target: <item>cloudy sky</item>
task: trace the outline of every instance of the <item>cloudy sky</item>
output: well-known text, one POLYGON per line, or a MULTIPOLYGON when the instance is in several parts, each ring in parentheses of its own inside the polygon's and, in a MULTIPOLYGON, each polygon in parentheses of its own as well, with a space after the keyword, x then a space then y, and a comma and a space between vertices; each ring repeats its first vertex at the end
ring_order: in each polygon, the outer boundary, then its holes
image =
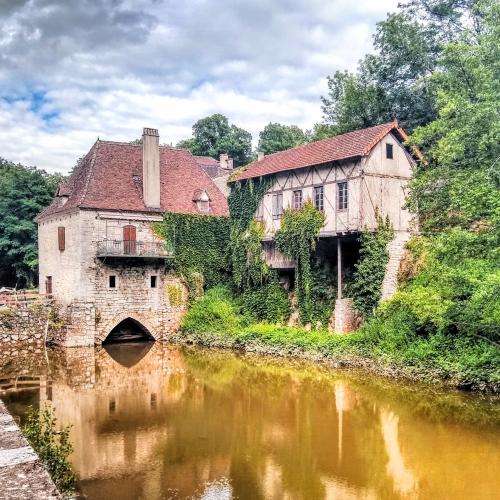
POLYGON ((371 39, 376 23, 396 8, 397 0, 30 0, 0 0, 0 156, 13 161, 41 167, 49 171, 67 172, 96 139, 131 140, 139 137, 144 126, 159 128, 162 142, 174 143, 191 135, 191 126, 198 119, 218 111, 227 115, 232 122, 250 131, 256 137, 266 123, 274 121, 310 128, 321 119, 320 96, 326 93, 326 76, 338 69, 354 69, 359 58, 371 48, 371 39))

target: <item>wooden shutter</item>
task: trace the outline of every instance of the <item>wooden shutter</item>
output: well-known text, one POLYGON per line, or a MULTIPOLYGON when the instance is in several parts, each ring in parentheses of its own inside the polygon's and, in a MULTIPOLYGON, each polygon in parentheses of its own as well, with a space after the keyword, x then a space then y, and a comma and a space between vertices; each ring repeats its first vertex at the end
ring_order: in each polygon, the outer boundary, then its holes
POLYGON ((65 227, 58 227, 58 245, 59 251, 64 251, 65 249, 65 227))
POLYGON ((124 254, 136 254, 136 227, 132 225, 128 225, 123 227, 123 236, 124 254))

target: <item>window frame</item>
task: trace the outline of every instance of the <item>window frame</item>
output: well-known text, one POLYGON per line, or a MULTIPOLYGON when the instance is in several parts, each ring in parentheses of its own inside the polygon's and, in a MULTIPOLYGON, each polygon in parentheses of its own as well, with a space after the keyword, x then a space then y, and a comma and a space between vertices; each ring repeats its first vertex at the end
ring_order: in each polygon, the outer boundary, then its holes
POLYGON ((394 149, 393 144, 387 143, 386 144, 386 159, 394 159, 394 149))
POLYGON ((272 219, 275 220, 279 220, 282 218, 283 212, 283 193, 284 192, 280 191, 278 192, 274 192, 272 195, 272 219))
POLYGON ((108 289, 113 290, 119 289, 118 288, 118 276, 116 275, 110 275, 112 274, 108 275, 108 289), (113 287, 112 284, 112 278, 114 281, 113 287))
POLYGON ((303 193, 302 189, 297 189, 299 190, 293 190, 292 193, 292 208, 295 210, 301 210, 303 207, 303 193))
POLYGON ((206 213, 210 211, 210 200, 197 200, 196 202, 198 211, 201 212, 206 213))
POLYGON ((58 232, 58 248, 60 252, 63 252, 65 249, 65 226, 60 226, 57 228, 58 232))
POLYGON ((349 200, 349 194, 348 181, 338 181, 337 184, 337 210, 342 212, 348 210, 349 200))
POLYGON ((151 289, 155 289, 158 288, 158 275, 150 275, 150 287, 151 289))
POLYGON ((313 186, 313 201, 314 207, 322 212, 324 211, 324 185, 320 184, 322 185, 319 185, 313 186), (321 202, 319 204, 318 201, 318 193, 322 193, 320 198, 321 202))

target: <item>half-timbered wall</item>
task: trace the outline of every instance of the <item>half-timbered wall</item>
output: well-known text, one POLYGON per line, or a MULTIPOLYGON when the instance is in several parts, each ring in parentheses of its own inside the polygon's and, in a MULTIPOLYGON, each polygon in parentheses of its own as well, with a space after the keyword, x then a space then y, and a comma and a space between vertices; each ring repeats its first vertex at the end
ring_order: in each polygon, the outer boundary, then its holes
POLYGON ((293 208, 293 191, 301 189, 303 202, 314 199, 314 186, 324 186, 324 211, 327 218, 320 236, 334 236, 338 234, 376 229, 375 214, 377 210, 383 216, 389 215, 396 231, 409 231, 411 215, 404 207, 406 186, 412 174, 413 160, 391 133, 375 147, 367 157, 358 160, 313 166, 276 174, 276 179, 272 187, 264 197, 258 210, 266 227, 266 237, 270 238, 280 226, 281 220, 273 217, 273 194, 282 192, 283 209, 293 208), (338 186, 340 182, 348 182, 348 205, 346 209, 339 209, 338 186), (386 159, 386 144, 393 145, 393 159, 386 159))

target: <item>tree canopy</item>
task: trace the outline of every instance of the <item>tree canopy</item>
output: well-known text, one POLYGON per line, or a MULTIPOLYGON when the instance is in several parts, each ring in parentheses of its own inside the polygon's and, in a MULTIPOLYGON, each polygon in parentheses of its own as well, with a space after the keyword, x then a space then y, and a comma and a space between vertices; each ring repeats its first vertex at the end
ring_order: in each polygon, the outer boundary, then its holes
POLYGON ((296 125, 285 125, 278 123, 270 123, 260 132, 259 137, 258 150, 268 154, 285 150, 292 148, 304 143, 306 141, 306 137, 303 131, 296 125))
POLYGON ((37 279, 38 254, 37 249, 37 231, 36 224, 33 219, 38 214, 50 203, 62 178, 59 174, 49 174, 42 170, 35 168, 12 163, 0 158, 0 285, 9 286, 30 286, 36 283, 37 279))
POLYGON ((435 81, 430 77, 443 63, 442 55, 445 44, 458 42, 466 31, 472 37, 479 37, 484 27, 484 0, 413 0, 400 5, 398 12, 388 15, 387 19, 377 24, 374 40, 375 54, 368 54, 361 60, 355 73, 338 71, 328 79, 329 94, 322 98, 325 122, 334 126, 335 133, 342 133, 388 121, 397 118, 407 132, 412 132, 416 127, 425 125, 437 117, 436 93, 434 87, 435 81))
POLYGON ((199 120, 192 126, 193 134, 192 138, 180 141, 176 146, 188 149, 193 155, 208 156, 218 159, 221 153, 227 154, 234 159, 236 165, 241 165, 246 164, 250 160, 252 145, 252 137, 249 132, 232 124, 230 124, 227 117, 221 114, 214 114, 199 120))

